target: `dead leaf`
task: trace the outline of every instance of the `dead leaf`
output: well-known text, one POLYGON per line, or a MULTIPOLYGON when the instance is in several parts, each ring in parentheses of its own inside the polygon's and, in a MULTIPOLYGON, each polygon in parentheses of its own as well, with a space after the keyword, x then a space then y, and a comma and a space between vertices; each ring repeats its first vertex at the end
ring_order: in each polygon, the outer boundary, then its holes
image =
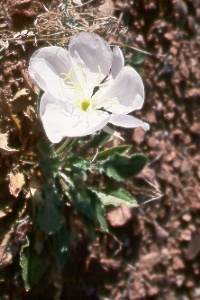
POLYGON ((72 2, 77 5, 82 5, 82 4, 81 0, 73 0, 72 2))
POLYGON ((40 91, 40 88, 36 85, 33 84, 30 80, 29 75, 28 77, 28 72, 25 70, 23 69, 21 70, 22 74, 25 84, 27 87, 28 88, 36 94, 38 95, 40 91))
POLYGON ((11 152, 18 151, 18 150, 11 148, 8 146, 8 134, 6 133, 4 134, 0 133, 0 149, 4 149, 3 150, 11 152))
POLYGON ((1 38, 0 43, 0 52, 5 49, 8 49, 9 45, 9 42, 7 41, 3 41, 1 38))
POLYGON ((1 208, 0 213, 0 218, 1 218, 5 216, 6 216, 6 214, 1 208))
POLYGON ((25 179, 23 173, 17 172, 19 173, 10 173, 8 174, 10 182, 9 187, 10 193, 17 198, 22 188, 25 183, 25 179))
POLYGON ((9 241, 12 233, 11 231, 7 233, 4 237, 0 245, 0 269, 11 263, 12 263, 12 255, 10 250, 8 246, 9 242, 9 241))
POLYGON ((26 196, 27 199, 32 198, 33 202, 36 203, 41 203, 43 202, 42 197, 42 191, 41 193, 42 188, 40 184, 34 179, 31 179, 29 182, 29 191, 27 195, 26 196))
POLYGON ((14 101, 24 96, 26 96, 30 93, 29 92, 26 88, 23 88, 23 89, 17 92, 13 98, 12 101, 14 101))
POLYGON ((3 92, 0 89, 0 94, 2 98, 2 102, 4 107, 5 107, 6 115, 10 117, 10 119, 14 122, 15 126, 20 133, 21 128, 20 121, 17 117, 17 116, 13 114, 11 103, 5 96, 3 92))

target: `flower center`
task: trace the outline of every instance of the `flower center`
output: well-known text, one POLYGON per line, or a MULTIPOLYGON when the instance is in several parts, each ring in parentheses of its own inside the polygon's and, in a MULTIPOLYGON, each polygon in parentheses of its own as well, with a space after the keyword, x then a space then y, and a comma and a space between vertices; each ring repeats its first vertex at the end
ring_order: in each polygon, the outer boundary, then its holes
POLYGON ((83 102, 81 104, 81 109, 86 112, 87 111, 89 107, 91 102, 89 101, 91 100, 83 100, 83 102))

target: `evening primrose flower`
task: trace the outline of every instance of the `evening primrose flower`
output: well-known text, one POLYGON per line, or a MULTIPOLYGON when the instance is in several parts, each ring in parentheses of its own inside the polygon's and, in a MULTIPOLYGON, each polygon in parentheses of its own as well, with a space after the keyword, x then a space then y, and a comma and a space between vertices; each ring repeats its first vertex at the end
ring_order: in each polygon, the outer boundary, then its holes
POLYGON ((100 129, 108 130, 108 123, 118 126, 129 128, 141 127, 145 130, 150 129, 148 124, 128 114, 133 111, 140 109, 144 102, 144 88, 142 80, 139 74, 131 66, 124 66, 124 60, 123 55, 119 47, 116 45, 112 51, 106 42, 99 36, 95 34, 84 32, 80 32, 72 37, 70 42, 68 51, 63 48, 55 46, 45 47, 40 49, 34 53, 30 60, 28 71, 31 80, 41 88, 44 92, 40 102, 40 116, 47 136, 52 143, 58 143, 65 137, 76 137, 89 135, 100 129))

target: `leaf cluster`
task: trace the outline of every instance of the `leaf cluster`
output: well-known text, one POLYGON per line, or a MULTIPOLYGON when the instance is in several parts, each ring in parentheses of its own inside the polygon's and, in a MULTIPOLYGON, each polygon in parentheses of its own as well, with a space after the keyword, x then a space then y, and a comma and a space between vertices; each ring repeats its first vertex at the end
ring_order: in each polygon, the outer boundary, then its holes
MULTIPOLYGON (((127 191, 123 187, 123 182, 128 179, 136 175, 143 169, 147 162, 147 158, 141 154, 133 154, 129 156, 127 154, 131 147, 130 145, 117 146, 105 150, 101 150, 105 143, 109 140, 110 136, 100 131, 88 139, 88 138, 70 140, 66 140, 55 149, 45 144, 39 144, 38 147, 44 158, 39 164, 43 175, 42 193, 42 202, 39 206, 36 215, 37 225, 43 236, 51 236, 51 243, 53 243, 53 253, 58 267, 63 268, 67 260, 73 239, 71 234, 73 225, 72 219, 79 219, 87 230, 89 236, 92 241, 95 237, 95 231, 98 225, 103 231, 108 232, 109 228, 105 216, 105 210, 106 206, 118 206, 122 204, 126 205, 131 208, 137 206, 136 199, 127 191), (90 155, 92 149, 97 149, 99 150, 94 157, 90 155)), ((46 243, 43 237, 43 247, 39 253, 33 249, 37 239, 32 235, 27 238, 27 242, 23 247, 21 251, 21 264, 23 271, 23 276, 27 289, 37 281, 43 273, 46 267, 49 246, 46 243)))

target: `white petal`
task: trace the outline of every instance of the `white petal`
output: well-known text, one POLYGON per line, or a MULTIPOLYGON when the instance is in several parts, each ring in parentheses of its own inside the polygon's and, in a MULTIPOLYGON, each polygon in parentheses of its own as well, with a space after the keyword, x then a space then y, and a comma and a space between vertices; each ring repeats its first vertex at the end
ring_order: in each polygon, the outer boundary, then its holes
POLYGON ((106 125, 103 129, 102 127, 102 130, 110 135, 114 135, 113 136, 118 138, 124 141, 124 138, 121 137, 119 133, 118 133, 114 130, 110 128, 110 127, 106 125))
POLYGON ((113 135, 115 131, 108 126, 107 125, 103 128, 101 129, 107 133, 107 134, 112 135, 113 135))
POLYGON ((114 79, 118 74, 119 74, 121 70, 124 66, 124 58, 123 54, 121 50, 118 46, 115 46, 113 49, 113 58, 111 70, 111 74, 114 79))
POLYGON ((30 77, 33 83, 40 85, 38 86, 45 91, 48 89, 50 93, 55 96, 62 90, 62 85, 61 78, 66 77, 62 73, 68 73, 72 66, 72 61, 68 52, 64 49, 59 47, 52 46, 48 47, 42 48, 34 53, 30 60, 28 71, 30 77))
POLYGON ((62 92, 61 80, 54 72, 48 62, 43 59, 35 59, 34 62, 34 66, 30 65, 29 70, 29 75, 33 82, 34 83, 38 84, 38 85, 42 90, 47 91, 47 90, 55 96, 60 94, 60 92, 62 92))
POLYGON ((53 106, 48 105, 46 110, 43 116, 42 117, 43 126, 47 136, 49 140, 53 143, 57 143, 61 141, 63 137, 63 123, 65 120, 65 116, 61 114, 60 115, 60 110, 59 106, 57 106, 51 105, 53 106))
MULTIPOLYGON (((39 107, 40 114, 41 118, 42 118, 46 110, 46 108, 49 104, 54 105, 57 107, 57 106, 61 104, 60 103, 59 99, 55 97, 51 94, 47 92, 45 92, 41 98, 40 100, 39 107)), ((62 102, 61 103, 62 105, 62 102)))
POLYGON ((50 47, 45 47, 38 50, 34 52, 30 60, 30 65, 33 69, 35 60, 42 59, 44 59, 55 73, 57 76, 58 74, 59 78, 61 73, 68 73, 72 65, 71 59, 69 53, 66 49, 60 47, 54 46, 48 46, 50 47))
POLYGON ((146 131, 147 129, 148 131, 150 127, 148 123, 142 121, 132 116, 128 115, 117 115, 119 116, 114 116, 108 121, 114 125, 122 127, 129 128, 141 127, 146 131))
POLYGON ((74 53, 74 64, 78 65, 79 66, 75 68, 76 81, 83 87, 84 93, 84 97, 87 99, 91 98, 93 93, 94 87, 99 85, 105 76, 103 74, 91 72, 86 65, 77 52, 76 50, 74 53))
POLYGON ((91 72, 95 73, 99 73, 99 66, 101 71, 105 76, 109 73, 111 67, 113 54, 110 48, 106 42, 99 36, 95 34, 86 32, 81 32, 72 37, 69 46, 69 51, 71 56, 73 57, 75 56, 75 52, 77 52, 80 57, 86 65, 91 72))
POLYGON ((60 103, 55 103, 55 99, 49 94, 45 93, 42 98, 42 103, 40 113, 41 111, 41 117, 44 128, 48 138, 53 143, 57 143, 61 141, 65 137, 72 137, 83 136, 88 135, 96 131, 102 129, 108 122, 111 116, 106 112, 98 111, 82 112, 79 108, 73 113, 69 113, 65 110, 64 106, 60 105, 60 103))
POLYGON ((99 100, 105 109, 115 114, 126 114, 132 111, 137 110, 141 108, 144 102, 144 88, 142 80, 140 76, 132 67, 126 66, 121 71, 112 83, 98 91, 95 95, 96 101, 97 106, 99 100))

